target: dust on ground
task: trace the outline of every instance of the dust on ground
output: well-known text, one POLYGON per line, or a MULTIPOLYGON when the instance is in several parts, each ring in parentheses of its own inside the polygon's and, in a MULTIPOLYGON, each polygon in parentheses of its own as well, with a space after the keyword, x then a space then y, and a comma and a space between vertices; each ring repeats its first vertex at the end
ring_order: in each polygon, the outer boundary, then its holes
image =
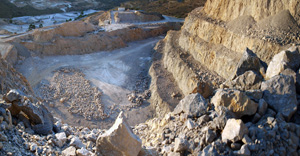
POLYGON ((149 88, 150 79, 148 75, 148 71, 152 61, 152 49, 161 37, 157 37, 141 41, 130 43, 128 47, 108 52, 101 52, 83 55, 49 56, 41 58, 37 57, 28 58, 16 66, 16 69, 22 73, 28 80, 39 97, 44 100, 46 104, 52 113, 70 125, 106 128, 111 126, 120 111, 124 111, 130 125, 134 125, 143 122, 152 117, 154 113, 147 100, 150 97, 148 88, 149 88))

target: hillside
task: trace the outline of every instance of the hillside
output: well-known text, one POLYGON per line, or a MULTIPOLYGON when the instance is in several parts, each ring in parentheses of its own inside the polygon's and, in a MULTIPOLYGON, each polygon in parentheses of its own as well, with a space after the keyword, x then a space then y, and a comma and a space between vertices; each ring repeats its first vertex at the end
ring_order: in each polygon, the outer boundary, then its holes
POLYGON ((166 15, 182 18, 186 17, 189 12, 198 7, 204 6, 206 0, 133 0, 122 4, 123 7, 130 8, 140 10, 144 10, 148 12, 157 12, 166 15))

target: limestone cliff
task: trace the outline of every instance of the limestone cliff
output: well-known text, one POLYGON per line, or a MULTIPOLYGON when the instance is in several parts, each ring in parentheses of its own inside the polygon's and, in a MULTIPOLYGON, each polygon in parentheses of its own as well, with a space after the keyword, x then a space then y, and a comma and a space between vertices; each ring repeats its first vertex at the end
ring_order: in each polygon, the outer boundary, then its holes
POLYGON ((184 24, 180 31, 169 31, 167 35, 163 41, 158 43, 156 50, 163 54, 162 61, 163 66, 172 74, 178 86, 185 96, 196 90, 199 92, 199 84, 207 84, 213 88, 217 86, 225 79, 230 79, 232 74, 236 69, 236 67, 246 48, 253 50, 259 58, 263 61, 265 65, 269 63, 274 55, 278 53, 282 50, 291 46, 300 44, 300 30, 299 26, 300 22, 299 14, 300 2, 296 0, 285 0, 263 1, 256 0, 252 1, 245 1, 239 0, 235 1, 229 0, 208 0, 203 8, 198 8, 192 11, 185 20, 184 24), (202 74, 198 71, 206 71, 211 74, 202 74), (208 81, 208 77, 215 78, 208 81))

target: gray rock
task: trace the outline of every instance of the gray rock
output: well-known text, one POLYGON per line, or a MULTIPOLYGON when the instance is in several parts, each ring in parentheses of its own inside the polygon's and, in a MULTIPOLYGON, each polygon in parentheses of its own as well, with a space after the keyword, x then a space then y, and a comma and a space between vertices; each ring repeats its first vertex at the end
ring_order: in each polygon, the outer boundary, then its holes
POLYGON ((208 145, 209 144, 214 141, 214 140, 216 137, 217 136, 215 132, 209 129, 208 129, 205 134, 205 141, 208 145))
POLYGON ((219 155, 215 147, 210 144, 211 145, 206 146, 201 152, 199 152, 198 156, 219 156, 219 155))
POLYGON ((265 74, 265 70, 261 63, 260 59, 256 56, 257 55, 250 50, 251 49, 246 48, 245 52, 243 54, 242 58, 240 59, 235 72, 233 75, 235 76, 232 79, 232 80, 236 78, 237 76, 241 75, 250 70, 251 70, 262 75, 263 77, 265 74))
POLYGON ((73 146, 77 148, 75 149, 81 149, 82 147, 86 147, 85 146, 80 139, 76 136, 75 136, 71 139, 70 144, 70 146, 73 146))
POLYGON ((272 108, 283 115, 288 122, 292 116, 296 111, 298 102, 297 102, 295 86, 293 78, 290 76, 282 75, 278 75, 273 77, 270 80, 263 82, 261 88, 264 92, 264 96, 263 97, 264 99, 269 105, 272 108))
POLYGON ((246 144, 254 143, 252 141, 246 133, 242 139, 242 141, 245 145, 246 144))
POLYGON ((36 143, 32 143, 30 146, 30 151, 35 152, 37 149, 37 144, 36 143))
POLYGON ((133 132, 131 128, 128 124, 123 115, 123 111, 122 113, 121 111, 115 122, 113 126, 103 134, 99 136, 96 142, 97 152, 98 152, 103 155, 119 156, 120 155, 137 156, 141 149, 141 141, 133 132))
POLYGON ((190 119, 187 119, 185 123, 186 127, 190 130, 194 128, 195 127, 195 123, 190 119))
POLYGON ((62 155, 65 156, 76 156, 76 148, 72 146, 69 147, 62 151, 62 155))
POLYGON ((262 98, 263 94, 264 93, 260 90, 249 90, 245 91, 246 95, 252 100, 256 102, 257 102, 262 98))
POLYGON ((58 147, 62 147, 65 143, 67 139, 66 136, 65 132, 62 132, 55 134, 56 139, 55 143, 58 147))
POLYGON ((263 99, 260 99, 258 105, 258 109, 257 113, 261 116, 263 116, 267 110, 268 106, 267 102, 263 99))
POLYGON ((184 113, 190 116, 194 117, 198 117, 204 115, 207 111, 208 106, 207 102, 203 96, 198 93, 194 94, 191 94, 187 96, 179 102, 179 103, 176 107, 173 112, 175 114, 179 114, 183 112, 184 113))
POLYGON ((177 152, 182 152, 188 149, 189 146, 188 141, 182 138, 175 138, 175 142, 174 151, 177 152))
POLYGON ((246 144, 244 144, 239 151, 234 151, 234 154, 240 156, 250 156, 251 154, 251 153, 246 144))
POLYGON ((77 156, 91 156, 92 155, 90 151, 89 151, 83 147, 81 149, 77 149, 76 152, 77 156))
POLYGON ((225 142, 231 141, 234 142, 241 140, 245 134, 248 134, 248 129, 245 125, 242 120, 238 119, 229 119, 227 122, 225 127, 222 133, 222 141, 225 142))
POLYGON ((260 89, 260 86, 263 79, 262 76, 261 76, 250 70, 251 71, 247 71, 233 80, 230 80, 226 81, 224 85, 229 87, 230 88, 234 88, 236 89, 245 91, 246 90, 255 90, 260 89))
POLYGON ((284 70, 279 74, 285 75, 292 76, 294 80, 295 84, 297 80, 296 73, 295 71, 289 68, 288 68, 284 70))
POLYGON ((19 91, 15 89, 10 90, 4 97, 4 100, 7 102, 11 103, 15 101, 20 101, 22 98, 22 92, 19 91))
POLYGON ((257 110, 258 104, 251 100, 245 93, 238 90, 232 89, 219 89, 213 97, 212 96, 211 103, 214 104, 215 108, 219 113, 220 111, 218 106, 223 106, 227 108, 234 113, 237 118, 240 118, 245 115, 251 115, 255 114, 257 110))

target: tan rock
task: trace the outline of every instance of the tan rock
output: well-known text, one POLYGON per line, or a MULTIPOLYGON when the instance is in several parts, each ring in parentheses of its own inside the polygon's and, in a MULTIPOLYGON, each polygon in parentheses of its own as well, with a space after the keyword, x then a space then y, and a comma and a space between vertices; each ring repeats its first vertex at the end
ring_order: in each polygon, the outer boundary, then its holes
POLYGON ((258 104, 253 101, 244 93, 238 90, 230 89, 219 89, 213 97, 212 96, 211 103, 214 104, 216 110, 219 111, 218 106, 223 106, 227 108, 235 114, 237 118, 239 118, 245 115, 251 115, 255 114, 257 110, 258 104))
POLYGON ((238 119, 229 119, 226 123, 224 130, 222 132, 222 141, 225 142, 230 141, 234 142, 242 140, 244 135, 248 133, 248 129, 245 124, 244 124, 242 120, 238 119))
POLYGON ((72 146, 69 147, 62 151, 62 155, 65 156, 76 156, 76 148, 72 146))
POLYGON ((122 111, 117 118, 113 126, 103 134, 99 136, 96 143, 97 149, 98 152, 103 155, 117 156, 121 155, 128 156, 137 156, 141 149, 141 140, 132 132, 131 128, 127 123, 124 116, 122 111))

